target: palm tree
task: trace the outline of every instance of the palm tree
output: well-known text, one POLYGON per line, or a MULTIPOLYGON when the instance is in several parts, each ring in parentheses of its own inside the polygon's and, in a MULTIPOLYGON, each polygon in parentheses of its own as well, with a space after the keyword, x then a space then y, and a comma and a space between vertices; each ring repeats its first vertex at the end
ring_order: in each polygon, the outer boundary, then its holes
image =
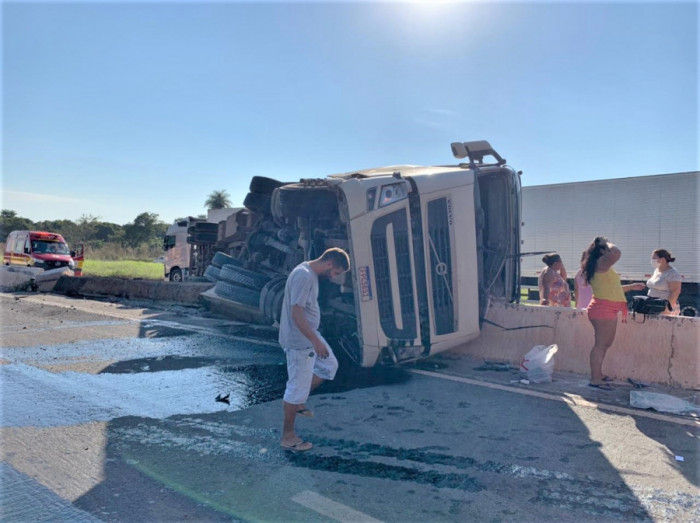
POLYGON ((227 208, 231 207, 230 197, 226 190, 215 190, 210 194, 205 202, 205 206, 206 206, 208 210, 221 209, 227 208))

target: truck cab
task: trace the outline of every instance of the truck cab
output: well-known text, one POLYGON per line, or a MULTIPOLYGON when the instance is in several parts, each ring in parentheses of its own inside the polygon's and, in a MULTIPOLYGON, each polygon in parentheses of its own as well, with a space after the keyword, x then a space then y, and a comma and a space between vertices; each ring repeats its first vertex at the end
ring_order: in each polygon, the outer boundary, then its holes
POLYGON ((321 330, 330 344, 360 366, 410 361, 456 347, 476 337, 490 300, 519 300, 519 263, 520 183, 518 174, 484 141, 451 144, 454 156, 469 160, 457 165, 427 167, 403 165, 357 171, 280 185, 271 192, 269 211, 256 207, 262 218, 250 235, 234 266, 220 272, 229 297, 236 297, 230 286, 247 286, 247 303, 251 306, 250 289, 259 288, 259 307, 270 323, 278 320, 286 276, 299 262, 317 257, 328 247, 341 247, 349 253, 352 267, 339 281, 321 283, 319 297, 322 315, 321 330), (487 156, 493 157, 494 163, 484 163, 487 156))

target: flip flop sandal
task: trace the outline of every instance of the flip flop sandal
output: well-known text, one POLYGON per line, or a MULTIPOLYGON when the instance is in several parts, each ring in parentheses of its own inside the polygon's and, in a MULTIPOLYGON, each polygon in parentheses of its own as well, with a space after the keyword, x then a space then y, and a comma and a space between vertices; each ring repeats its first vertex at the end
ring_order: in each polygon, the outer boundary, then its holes
POLYGON ((300 451, 305 451, 309 450, 313 447, 312 443, 301 440, 293 445, 280 444, 283 449, 297 452, 300 451))
POLYGON ((607 391, 611 391, 615 389, 607 383, 603 383, 599 384, 589 383, 588 386, 591 387, 596 388, 607 391))
POLYGON ((314 417, 314 413, 309 409, 308 409, 304 408, 306 409, 301 409, 297 411, 297 414, 302 416, 311 418, 314 417))
POLYGON ((608 376, 603 376, 603 381, 606 382, 614 382, 614 379, 608 376))

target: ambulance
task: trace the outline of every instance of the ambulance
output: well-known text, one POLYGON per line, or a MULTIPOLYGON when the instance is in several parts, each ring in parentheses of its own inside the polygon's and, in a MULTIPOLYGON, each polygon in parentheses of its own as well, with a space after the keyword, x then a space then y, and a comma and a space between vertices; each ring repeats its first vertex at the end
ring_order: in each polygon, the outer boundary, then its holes
POLYGON ((76 263, 66 242, 60 234, 40 231, 14 231, 9 234, 5 244, 4 265, 23 266, 42 268, 46 270, 68 267, 72 270, 76 267, 76 263))

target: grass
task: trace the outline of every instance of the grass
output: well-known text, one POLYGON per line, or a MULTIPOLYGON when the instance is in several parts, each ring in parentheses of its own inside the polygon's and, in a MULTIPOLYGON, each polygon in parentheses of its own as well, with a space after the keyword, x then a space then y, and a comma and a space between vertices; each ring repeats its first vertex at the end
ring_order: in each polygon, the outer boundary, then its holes
POLYGON ((113 261, 88 259, 84 261, 83 272, 83 276, 90 276, 113 277, 133 278, 163 280, 164 276, 164 271, 163 264, 150 262, 126 260, 113 261))

